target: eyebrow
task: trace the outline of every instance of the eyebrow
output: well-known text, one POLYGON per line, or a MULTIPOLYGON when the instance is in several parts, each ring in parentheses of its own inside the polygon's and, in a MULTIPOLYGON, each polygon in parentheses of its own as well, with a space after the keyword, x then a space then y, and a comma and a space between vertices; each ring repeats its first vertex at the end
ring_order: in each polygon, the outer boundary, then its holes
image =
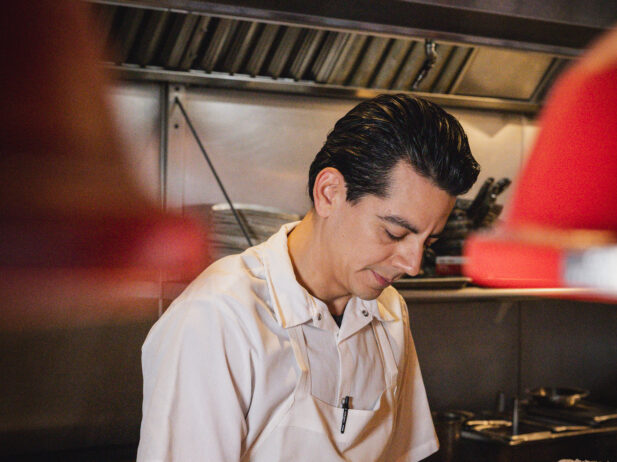
MULTIPOLYGON (((397 225, 406 229, 412 233, 417 234, 419 233, 418 229, 403 218, 397 215, 391 215, 383 216, 377 215, 382 220, 397 225)), ((439 238, 441 234, 433 234, 428 237, 433 238, 439 238)))

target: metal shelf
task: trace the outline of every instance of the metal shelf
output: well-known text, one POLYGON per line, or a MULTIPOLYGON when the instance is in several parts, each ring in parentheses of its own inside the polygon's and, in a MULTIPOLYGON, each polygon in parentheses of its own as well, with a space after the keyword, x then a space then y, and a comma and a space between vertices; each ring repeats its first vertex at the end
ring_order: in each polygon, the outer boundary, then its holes
POLYGON ((526 300, 543 297, 566 298, 588 297, 594 295, 594 291, 590 289, 574 288, 548 288, 526 289, 502 289, 471 287, 459 289, 433 289, 429 290, 419 289, 401 289, 399 291, 406 301, 421 302, 454 302, 459 301, 463 302, 474 301, 505 300, 513 301, 522 300, 526 300))
MULTIPOLYGON (((571 297, 588 296, 595 293, 590 289, 570 288, 513 289, 497 289, 473 287, 467 287, 460 289, 397 289, 407 301, 420 302, 441 302, 448 301, 453 302, 460 301, 464 302, 471 301, 506 300, 516 301, 517 300, 527 300, 542 297, 571 297)), ((167 300, 174 300, 186 288, 187 284, 182 282, 163 282, 162 297, 167 300)), ((152 292, 155 293, 154 286, 152 292)))

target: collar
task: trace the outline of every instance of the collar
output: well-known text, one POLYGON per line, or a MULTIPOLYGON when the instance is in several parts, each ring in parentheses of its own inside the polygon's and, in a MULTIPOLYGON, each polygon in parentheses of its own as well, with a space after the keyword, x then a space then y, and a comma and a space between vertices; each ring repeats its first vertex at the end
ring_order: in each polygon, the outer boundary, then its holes
MULTIPOLYGON (((313 320, 316 327, 324 327, 327 322, 335 323, 330 316, 325 316, 328 310, 325 303, 309 294, 307 290, 299 284, 295 276, 287 244, 287 236, 299 222, 294 222, 283 225, 278 232, 271 236, 262 246, 262 254, 267 282, 271 296, 274 314, 279 324, 284 328, 292 327, 313 320)), ((378 300, 365 300, 352 296, 345 309, 345 316, 352 316, 365 324, 375 318, 382 322, 393 321, 398 319, 393 312, 378 300)))
POLYGON ((262 248, 262 254, 267 282, 271 296, 274 313, 279 324, 284 328, 292 327, 310 321, 315 313, 313 297, 297 282, 288 249, 287 236, 299 222, 294 222, 283 225, 278 232, 271 236, 264 244, 262 248))

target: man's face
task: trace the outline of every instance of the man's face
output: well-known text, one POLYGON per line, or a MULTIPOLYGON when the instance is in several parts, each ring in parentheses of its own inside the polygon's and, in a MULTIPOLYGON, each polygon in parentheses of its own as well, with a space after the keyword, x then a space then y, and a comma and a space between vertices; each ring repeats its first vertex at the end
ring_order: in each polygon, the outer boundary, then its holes
POLYGON ((400 162, 393 168, 388 197, 380 198, 373 195, 365 195, 354 206, 345 200, 331 217, 331 239, 328 248, 331 253, 335 283, 348 292, 366 300, 375 299, 392 282, 406 274, 415 275, 419 272, 424 248, 434 242, 442 230, 455 203, 455 198, 418 174, 406 162, 400 162))

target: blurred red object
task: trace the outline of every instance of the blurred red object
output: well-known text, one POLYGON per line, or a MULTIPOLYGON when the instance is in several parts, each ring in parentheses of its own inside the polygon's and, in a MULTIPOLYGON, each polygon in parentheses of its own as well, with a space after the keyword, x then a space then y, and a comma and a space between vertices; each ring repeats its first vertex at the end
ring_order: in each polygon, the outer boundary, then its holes
MULTIPOLYGON (((0 83, 0 144, 2 151, 0 158, 0 273, 0 328, 44 326, 49 321, 72 323, 73 309, 95 303, 107 303, 111 313, 112 302, 134 296, 130 290, 113 291, 115 284, 125 287, 145 281, 158 281, 163 273, 189 280, 207 265, 208 253, 204 230, 195 222, 163 212, 146 198, 128 169, 105 95, 107 81, 100 66, 100 52, 93 39, 96 35, 86 13, 86 3, 68 0, 11 2, 3 11, 0 21, 0 58, 4 66, 0 83)), ((99 305, 89 320, 108 319, 108 312, 99 305)))
POLYGON ((617 295, 617 29, 600 41, 587 55, 561 78, 553 90, 541 117, 538 138, 518 181, 510 211, 503 225, 490 233, 473 235, 467 242, 464 251, 467 261, 464 272, 479 284, 502 287, 590 287, 614 299, 617 295))

